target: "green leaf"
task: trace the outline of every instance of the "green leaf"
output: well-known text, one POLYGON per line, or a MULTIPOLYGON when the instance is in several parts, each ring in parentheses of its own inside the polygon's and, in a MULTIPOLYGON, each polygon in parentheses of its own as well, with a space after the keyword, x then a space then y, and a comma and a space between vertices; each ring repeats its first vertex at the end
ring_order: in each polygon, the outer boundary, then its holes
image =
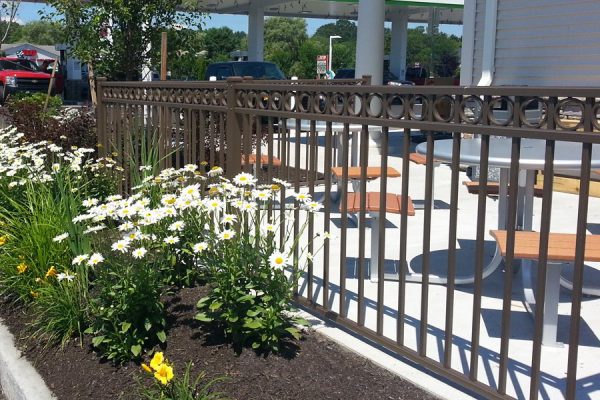
POLYGON ((238 321, 239 319, 240 318, 236 315, 232 316, 231 316, 227 318, 227 321, 231 323, 234 323, 238 321))
POLYGON ((92 339, 92 343, 94 347, 97 347, 104 341, 105 337, 106 336, 97 336, 92 339))
POLYGON ((196 305, 197 308, 202 308, 206 305, 204 304, 210 300, 210 297, 204 297, 199 300, 196 305))
POLYGON ((254 297, 249 294, 247 295, 242 296, 237 299, 237 302, 244 302, 252 299, 254 297))
POLYGON ((90 327, 88 328, 82 333, 87 334, 93 334, 94 332, 94 331, 93 327, 90 327))
POLYGON ((298 330, 298 329, 291 327, 284 329, 293 336, 296 340, 300 340, 302 337, 301 333, 298 330))
POLYGON ((121 325, 121 333, 125 333, 130 329, 131 325, 131 323, 127 322, 123 322, 121 325))
POLYGON ((130 349, 132 354, 136 357, 140 354, 142 349, 141 345, 132 345, 130 349))
POLYGON ((204 313, 198 313, 194 318, 197 320, 205 322, 209 322, 213 321, 213 319, 209 317, 204 313))
POLYGON ((308 326, 311 324, 307 320, 301 317, 298 317, 293 319, 294 323, 295 323, 302 326, 308 326))
POLYGON ((252 329, 257 329, 262 327, 263 326, 261 321, 258 319, 252 319, 245 322, 244 327, 246 327, 252 329))
POLYGON ((163 343, 167 342, 166 341, 166 333, 164 331, 160 331, 156 333, 157 338, 163 343))
POLYGON ((152 328, 152 323, 148 321, 146 321, 144 325, 144 326, 147 332, 148 331, 152 328))
POLYGON ((253 310, 248 310, 247 315, 249 317, 254 317, 258 315, 259 313, 259 311, 253 310))
POLYGON ((214 301, 209 307, 209 308, 211 311, 215 311, 219 309, 223 304, 223 303, 218 301, 214 301))
POLYGON ((253 349, 257 349, 261 346, 260 342, 254 342, 252 343, 252 347, 253 349))
POLYGON ((264 302, 268 302, 272 300, 272 296, 266 295, 264 296, 263 296, 261 300, 264 302))

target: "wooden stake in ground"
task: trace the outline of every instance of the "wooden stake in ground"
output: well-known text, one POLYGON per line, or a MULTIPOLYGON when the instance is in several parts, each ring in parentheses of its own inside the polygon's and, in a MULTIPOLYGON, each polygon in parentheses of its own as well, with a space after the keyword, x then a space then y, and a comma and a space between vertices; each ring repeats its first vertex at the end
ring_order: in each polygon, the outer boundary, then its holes
POLYGON ((56 58, 54 61, 53 68, 50 80, 44 105, 43 112, 45 114, 51 94, 55 79, 55 76, 58 64, 56 58))
POLYGON ((167 32, 162 32, 161 39, 161 69, 160 80, 164 82, 167 78, 167 32))

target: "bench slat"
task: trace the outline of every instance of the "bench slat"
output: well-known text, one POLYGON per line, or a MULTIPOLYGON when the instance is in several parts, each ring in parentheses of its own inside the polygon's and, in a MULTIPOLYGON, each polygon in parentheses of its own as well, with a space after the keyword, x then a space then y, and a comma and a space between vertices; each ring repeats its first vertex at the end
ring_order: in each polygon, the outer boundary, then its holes
MULTIPOLYGON (((257 155, 255 154, 250 154, 248 157, 248 163, 249 165, 253 165, 257 163, 257 155)), ((260 158, 260 164, 265 166, 269 164, 269 156, 267 155, 261 155, 260 158)), ((272 165, 277 167, 281 166, 281 162, 278 158, 273 156, 272 159, 272 165)), ((241 159, 241 166, 246 165, 246 156, 242 154, 241 159)))
MULTIPOLYGON (((463 183, 467 189, 470 194, 478 194, 479 189, 480 185, 478 181, 463 181, 463 183)), ((485 190, 488 195, 499 195, 499 182, 488 182, 485 190)), ((534 197, 543 197, 543 187, 539 185, 534 185, 534 197)))
MULTIPOLYGON (((399 214, 403 213, 404 208, 402 206, 402 197, 403 196, 391 193, 386 193, 386 212, 391 213, 399 214)), ((380 212, 380 192, 367 192, 366 205, 366 212, 380 212)), ((360 193, 350 192, 347 195, 348 212, 353 213, 360 212, 360 207, 361 197, 360 193)), ((415 212, 414 205, 411 198, 408 196, 407 215, 414 216, 415 212)))
MULTIPOLYGON (((560 233, 550 233, 548 245, 548 261, 561 261, 570 262, 574 261, 575 256, 576 234, 560 233)), ((529 259, 535 260, 539 259, 540 232, 518 231, 515 234, 514 258, 529 259)), ((586 235, 586 246, 584 259, 587 261, 600 261, 600 235, 586 235)), ((507 248, 506 244, 507 240, 507 231, 503 230, 491 230, 490 233, 498 243, 502 256, 506 255, 507 248)))
MULTIPOLYGON (((348 167, 348 179, 352 179, 356 180, 361 178, 361 166, 355 166, 353 167, 348 167)), ((372 179, 381 177, 382 173, 381 167, 367 167, 367 179, 372 179)), ((399 171, 392 167, 387 167, 387 177, 389 178, 400 177, 401 175, 399 171)), ((331 170, 336 179, 342 179, 343 167, 332 167, 331 170)))

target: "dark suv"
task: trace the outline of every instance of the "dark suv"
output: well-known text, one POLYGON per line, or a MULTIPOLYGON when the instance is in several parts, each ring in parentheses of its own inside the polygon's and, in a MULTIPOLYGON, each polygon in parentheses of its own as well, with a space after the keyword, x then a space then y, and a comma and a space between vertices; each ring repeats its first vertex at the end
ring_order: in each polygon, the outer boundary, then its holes
MULTIPOLYGON (((413 85, 413 83, 407 80, 401 80, 394 74, 388 70, 383 70, 383 85, 401 86, 406 85, 413 85)), ((335 79, 355 79, 355 69, 348 68, 344 68, 338 70, 334 78, 335 79)))
POLYGON ((233 61, 235 62, 219 62, 208 65, 204 79, 209 80, 213 75, 218 80, 225 80, 229 77, 234 76, 250 76, 255 79, 278 80, 282 80, 287 79, 276 64, 268 62, 233 61))

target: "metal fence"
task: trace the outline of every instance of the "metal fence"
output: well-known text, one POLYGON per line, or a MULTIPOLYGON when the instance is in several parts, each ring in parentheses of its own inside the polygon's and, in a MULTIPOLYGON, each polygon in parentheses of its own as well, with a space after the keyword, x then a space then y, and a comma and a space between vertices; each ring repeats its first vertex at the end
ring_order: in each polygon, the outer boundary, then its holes
MULTIPOLYGON (((600 92, 596 89, 579 88, 485 87, 410 87, 370 86, 367 81, 350 81, 337 85, 308 82, 257 82, 232 77, 226 82, 98 82, 98 138, 104 152, 116 152, 125 168, 141 162, 141 138, 155 138, 163 168, 202 162, 223 166, 230 177, 241 170, 262 171, 266 180, 276 177, 290 180, 296 192, 304 186, 312 196, 323 195, 324 207, 322 214, 310 217, 309 236, 317 230, 339 231, 339 239, 325 242, 321 257, 306 261, 307 269, 296 296, 297 302, 408 359, 488 398, 548 397, 547 385, 553 386, 567 398, 578 398, 589 394, 584 384, 599 380, 600 373, 578 380, 578 358, 584 345, 587 351, 596 351, 599 345, 581 344, 582 315, 583 289, 590 180, 595 157, 592 145, 600 143, 600 92), (556 145, 567 142, 580 143, 573 157, 580 159, 580 192, 576 199, 576 212, 573 284, 569 296, 568 341, 563 353, 566 375, 559 378, 544 372, 542 354, 547 362, 556 362, 542 344, 545 327, 545 300, 553 295, 545 284, 554 261, 549 246, 553 213, 553 185, 556 145), (543 187, 539 227, 533 331, 528 344, 528 362, 517 362, 512 359, 511 346, 517 346, 514 336, 514 301, 522 300, 515 289, 520 254, 515 254, 517 232, 532 229, 531 223, 518 220, 523 198, 519 193, 519 174, 524 162, 521 157, 530 138, 542 140, 543 187), (489 348, 482 348, 482 300, 486 301, 486 238, 489 222, 488 172, 499 136, 509 148, 509 164, 503 168, 504 190, 499 186, 506 218, 497 223, 507 231, 503 273, 498 281, 498 348, 491 357, 498 371, 489 372, 489 348), (451 137, 452 156, 444 161, 448 168, 449 202, 442 218, 434 207, 423 206, 417 237, 411 235, 413 223, 406 211, 398 215, 398 235, 386 235, 386 221, 395 212, 390 209, 388 166, 397 159, 401 168, 399 207, 408 205, 409 183, 417 168, 424 168, 424 205, 434 204, 434 191, 436 135, 443 132, 451 137), (463 160, 460 155, 469 135, 477 136, 479 187, 471 223, 475 228, 472 282, 464 286, 457 272, 460 179, 463 160), (431 239, 443 229, 446 238, 444 296, 438 294, 439 281, 432 271, 431 239), (424 131, 425 167, 410 164, 411 130, 424 131), (408 245, 416 240, 422 244, 421 267, 418 282, 409 278, 408 245), (376 210, 367 201, 369 165, 381 167, 376 210), (397 282, 391 284, 385 272, 386 247, 399 249, 394 261, 398 264, 397 282), (376 251, 376 265, 368 265, 367 237, 377 234, 376 251), (366 144, 372 132, 377 131, 381 154, 373 157, 366 144), (470 320, 470 334, 457 333, 459 317, 470 320), (356 273, 348 275, 348 249, 355 251, 356 273), (525 388, 514 381, 520 367, 529 377, 525 388), (402 136, 397 154, 389 155, 390 141, 402 136), (333 165, 341 165, 341 174, 335 183, 330 172, 333 165), (458 300, 467 290, 469 306, 457 308, 458 300), (408 328, 416 333, 416 345, 407 343, 408 328), (353 163, 359 167, 359 177, 353 177, 348 167, 353 163), (350 195, 353 189, 360 194, 355 210, 350 195), (417 300, 418 318, 406 311, 417 300), (378 222, 368 230, 367 218, 370 214, 378 222), (365 279, 368 269, 377 271, 371 282, 365 279), (353 154, 351 142, 361 142, 358 152, 353 154), (331 199, 338 183, 339 204, 331 199), (350 214, 357 214, 357 225, 353 226, 350 214), (433 312, 442 314, 440 324, 433 312), (373 309, 374 323, 368 322, 373 309), (256 165, 252 165, 251 155, 255 155, 256 165)), ((298 214, 293 221, 298 232, 298 214)))

